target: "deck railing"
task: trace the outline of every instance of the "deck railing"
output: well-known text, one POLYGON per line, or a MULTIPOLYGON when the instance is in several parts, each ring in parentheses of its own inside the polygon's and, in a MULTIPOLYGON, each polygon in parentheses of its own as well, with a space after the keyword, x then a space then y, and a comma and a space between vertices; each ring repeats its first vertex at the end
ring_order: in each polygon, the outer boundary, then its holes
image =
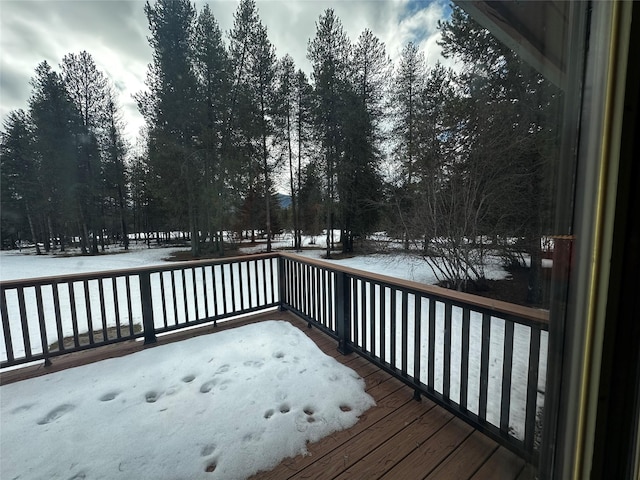
POLYGON ((345 354, 354 351, 411 386, 417 396, 426 395, 530 461, 536 458, 537 425, 544 398, 548 320, 547 312, 375 274, 284 253, 273 253, 218 260, 197 261, 125 270, 0 282, 0 305, 4 351, 0 353, 0 368, 53 358, 63 354, 143 337, 146 343, 154 342, 158 334, 278 307, 293 312, 337 340, 339 350, 345 354))
POLYGON ((414 388, 416 397, 424 395, 436 401, 480 430, 514 450, 530 462, 537 457, 538 429, 544 397, 548 327, 548 312, 361 271, 283 253, 280 258, 280 299, 284 307, 336 338, 341 353, 356 352, 414 388))
POLYGON ((41 360, 48 364, 53 357, 82 350, 143 337, 146 343, 154 343, 157 335, 162 333, 226 319, 279 306, 277 283, 277 256, 272 254, 247 256, 216 261, 210 260, 174 263, 160 266, 0 282, 0 308, 4 349, 0 354, 0 368, 41 360))

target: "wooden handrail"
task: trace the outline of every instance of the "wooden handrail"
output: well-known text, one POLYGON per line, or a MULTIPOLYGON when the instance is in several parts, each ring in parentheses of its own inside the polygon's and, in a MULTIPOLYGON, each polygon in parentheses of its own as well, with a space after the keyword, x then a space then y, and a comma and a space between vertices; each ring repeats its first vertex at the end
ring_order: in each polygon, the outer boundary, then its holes
POLYGON ((309 258, 290 253, 280 252, 280 256, 300 262, 349 274, 355 277, 366 279, 397 286, 419 293, 445 300, 451 301, 524 319, 534 322, 549 325, 549 310, 538 309, 453 290, 433 285, 429 285, 379 274, 339 265, 329 261, 309 258))
POLYGON ((229 257, 221 259, 210 259, 173 262, 163 265, 159 265, 90 272, 69 274, 62 275, 0 281, 0 288, 9 289, 19 287, 31 287, 39 285, 48 285, 53 283, 81 281, 87 279, 97 279, 117 277, 121 277, 143 273, 155 273, 203 266, 231 264, 249 260, 257 260, 274 258, 278 257, 278 253, 261 253, 243 256, 229 257))

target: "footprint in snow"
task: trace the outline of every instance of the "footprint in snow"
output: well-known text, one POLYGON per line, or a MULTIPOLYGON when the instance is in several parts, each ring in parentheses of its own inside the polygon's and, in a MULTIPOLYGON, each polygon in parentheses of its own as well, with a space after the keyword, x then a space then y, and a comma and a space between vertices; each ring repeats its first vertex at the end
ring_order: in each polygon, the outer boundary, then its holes
POLYGON ((209 393, 217 383, 217 380, 211 380, 201 385, 200 390, 201 393, 209 393))
POLYGON ((17 414, 26 411, 30 410, 35 404, 25 404, 14 409, 9 413, 13 414, 17 414))
POLYGON ((150 391, 145 394, 145 401, 148 403, 154 403, 158 400, 161 395, 161 393, 153 391, 150 391))
POLYGON ((43 418, 37 422, 40 425, 45 425, 51 423, 65 415, 68 412, 74 409, 76 406, 69 404, 64 404, 57 407, 51 411, 43 418))
POLYGON ((215 452, 216 446, 213 444, 207 444, 209 445, 205 445, 201 450, 201 455, 202 457, 206 457, 210 455, 215 452))
POLYGON ((225 373, 229 371, 230 367, 228 364, 225 364, 218 368, 216 372, 215 373, 216 375, 219 374, 225 373))
POLYGON ((180 380, 185 383, 189 383, 193 381, 196 378, 195 375, 187 375, 180 380))
POLYGON ((107 402, 113 400, 118 396, 120 392, 115 391, 113 392, 109 392, 103 395, 98 399, 103 402, 107 402))

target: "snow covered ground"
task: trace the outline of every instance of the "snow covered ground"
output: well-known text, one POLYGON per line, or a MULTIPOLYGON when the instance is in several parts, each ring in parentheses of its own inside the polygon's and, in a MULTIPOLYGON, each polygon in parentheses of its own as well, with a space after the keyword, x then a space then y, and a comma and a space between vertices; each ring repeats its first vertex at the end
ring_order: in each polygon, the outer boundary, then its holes
POLYGON ((259 471, 272 469, 284 458, 306 452, 306 443, 354 425, 360 415, 375 403, 364 391, 364 382, 356 373, 325 354, 303 333, 286 322, 267 321, 150 349, 125 357, 112 359, 0 387, 0 417, 2 421, 0 479, 169 479, 182 478, 241 479, 259 471))
POLYGON ((136 246, 132 245, 128 251, 117 248, 111 248, 108 254, 92 256, 36 255, 34 249, 25 249, 21 252, 16 250, 8 251, 0 251, 0 280, 8 280, 91 272, 109 270, 141 267, 162 264, 166 263, 165 259, 169 257, 173 252, 186 250, 183 248, 148 248, 142 245, 136 246))

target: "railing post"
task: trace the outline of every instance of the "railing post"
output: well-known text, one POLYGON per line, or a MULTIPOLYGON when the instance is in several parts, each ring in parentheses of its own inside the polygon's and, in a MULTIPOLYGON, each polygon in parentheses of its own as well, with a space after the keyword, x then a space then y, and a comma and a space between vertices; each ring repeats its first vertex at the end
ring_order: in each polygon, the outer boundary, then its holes
POLYGON ((155 328, 153 318, 153 310, 151 289, 150 276, 150 272, 143 272, 139 274, 139 279, 141 298, 141 303, 143 320, 144 342, 145 345, 149 344, 156 343, 157 339, 155 333, 155 328))
POLYGON ((285 260, 283 256, 278 255, 278 259, 277 263, 278 267, 278 294, 279 296, 278 301, 279 307, 279 311, 285 311, 285 305, 284 307, 286 291, 285 286, 285 260))
POLYGON ((336 324, 336 329, 338 336, 338 351, 346 356, 352 352, 349 346, 351 321, 350 323, 350 290, 349 279, 346 273, 342 272, 335 272, 336 283, 335 288, 336 324))

